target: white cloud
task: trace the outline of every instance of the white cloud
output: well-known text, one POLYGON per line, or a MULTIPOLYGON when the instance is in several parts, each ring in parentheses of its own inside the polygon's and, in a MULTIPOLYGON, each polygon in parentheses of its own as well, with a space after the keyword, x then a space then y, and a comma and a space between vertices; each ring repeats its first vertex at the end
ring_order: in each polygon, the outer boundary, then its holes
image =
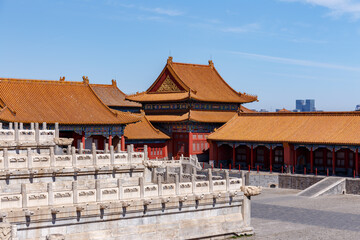
POLYGON ((183 15, 183 12, 173 9, 156 8, 140 8, 143 10, 159 14, 170 16, 178 16, 183 15))
POLYGON ((258 59, 270 62, 274 62, 278 63, 294 65, 310 67, 314 67, 331 69, 335 69, 349 71, 355 71, 360 72, 360 67, 353 67, 322 62, 318 62, 307 60, 288 58, 278 57, 274 56, 262 55, 258 54, 250 53, 236 51, 232 51, 229 53, 239 55, 249 58, 258 59))
POLYGON ((251 32, 259 29, 260 28, 259 24, 255 23, 251 23, 253 24, 248 24, 238 27, 231 27, 223 28, 222 31, 224 32, 241 33, 251 32))
POLYGON ((355 0, 284 0, 282 1, 295 2, 301 2, 318 6, 321 6, 330 9, 330 14, 334 16, 340 16, 344 14, 350 14, 353 18, 357 19, 360 18, 360 2, 355 0))

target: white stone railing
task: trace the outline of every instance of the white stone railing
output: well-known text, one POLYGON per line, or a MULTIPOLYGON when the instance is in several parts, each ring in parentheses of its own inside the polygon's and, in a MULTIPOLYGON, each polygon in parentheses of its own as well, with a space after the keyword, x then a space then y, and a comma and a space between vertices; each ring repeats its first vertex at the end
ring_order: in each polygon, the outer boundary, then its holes
POLYGON ((110 146, 110 151, 106 149, 105 153, 97 153, 97 151, 94 147, 91 154, 83 154, 83 149, 76 150, 75 147, 69 147, 67 153, 62 155, 54 155, 54 147, 50 147, 50 154, 40 154, 36 153, 30 148, 27 149, 26 153, 17 154, 10 152, 4 147, 2 156, 0 158, 0 171, 7 171, 25 169, 35 169, 58 168, 96 167, 100 167, 126 165, 130 167, 130 168, 135 165, 142 165, 145 159, 145 154, 142 152, 134 152, 132 146, 129 147, 127 152, 114 151, 114 147, 110 146))
POLYGON ((54 145, 54 139, 59 137, 59 127, 57 123, 55 123, 55 130, 47 130, 46 122, 42 124, 42 128, 41 130, 38 123, 30 123, 30 129, 24 129, 23 123, 19 123, 15 122, 16 123, 9 123, 9 128, 5 130, 0 122, 0 141, 4 143, 5 142, 9 145, 13 145, 36 144, 43 144, 54 145))
POLYGON ((207 194, 223 192, 231 192, 234 194, 241 192, 242 179, 238 178, 229 179, 228 173, 225 180, 212 180, 197 182, 192 177, 192 182, 179 182, 178 177, 176 183, 161 183, 160 181, 156 184, 145 184, 143 177, 139 178, 139 185, 123 185, 121 179, 105 179, 74 181, 64 181, 60 183, 37 183, 21 184, 21 192, 13 192, 11 187, 8 189, 4 188, 0 194, 0 210, 35 207, 63 205, 70 205, 84 203, 104 202, 126 200, 139 200, 147 198, 172 197, 193 195, 200 196, 203 194, 207 194))

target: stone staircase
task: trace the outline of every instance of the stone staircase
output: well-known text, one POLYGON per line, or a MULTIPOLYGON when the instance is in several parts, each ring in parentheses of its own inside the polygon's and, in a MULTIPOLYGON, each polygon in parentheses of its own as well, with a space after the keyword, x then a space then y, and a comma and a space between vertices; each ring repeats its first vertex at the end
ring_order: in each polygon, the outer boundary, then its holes
POLYGON ((326 178, 309 187, 297 194, 297 196, 312 197, 310 198, 317 197, 322 195, 326 195, 341 194, 345 191, 345 178, 333 177, 326 177, 326 178))

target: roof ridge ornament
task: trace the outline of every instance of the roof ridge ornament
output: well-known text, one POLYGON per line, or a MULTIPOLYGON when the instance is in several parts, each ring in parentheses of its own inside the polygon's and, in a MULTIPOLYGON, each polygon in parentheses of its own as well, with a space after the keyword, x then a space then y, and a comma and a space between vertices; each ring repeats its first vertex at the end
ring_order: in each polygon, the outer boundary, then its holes
POLYGON ((65 81, 65 76, 60 77, 60 80, 59 81, 61 82, 65 81))
POLYGON ((167 64, 171 64, 173 61, 173 57, 171 56, 169 56, 167 60, 167 64))
POLYGON ((116 80, 114 79, 112 79, 112 86, 116 87, 117 85, 116 80))
POLYGON ((214 64, 212 60, 209 60, 208 62, 210 67, 213 68, 214 68, 214 64))
POLYGON ((83 79, 83 83, 89 84, 89 81, 88 76, 83 76, 82 79, 83 79))

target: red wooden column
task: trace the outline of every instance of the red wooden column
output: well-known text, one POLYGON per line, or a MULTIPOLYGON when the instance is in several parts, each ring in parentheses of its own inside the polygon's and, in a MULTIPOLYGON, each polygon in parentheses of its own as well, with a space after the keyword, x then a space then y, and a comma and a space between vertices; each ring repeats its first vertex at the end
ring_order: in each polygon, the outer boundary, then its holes
POLYGON ((235 144, 233 144, 233 156, 232 167, 235 168, 236 153, 235 144))
POLYGON ((123 134, 121 137, 121 141, 120 139, 121 143, 121 151, 125 151, 125 138, 123 134))
POLYGON ((359 167, 358 164, 359 166, 358 159, 359 161, 358 156, 358 148, 356 148, 355 155, 355 168, 356 176, 358 176, 358 171, 359 167))
POLYGON ((311 147, 310 152, 310 172, 313 173, 313 154, 314 156, 313 151, 313 147, 311 147))
POLYGON ((108 139, 109 148, 109 150, 111 145, 112 147, 112 135, 109 135, 109 141, 108 139))
POLYGON ((253 145, 251 145, 251 158, 250 156, 251 162, 251 169, 255 168, 254 167, 254 156, 253 145))
POLYGON ((83 149, 85 149, 85 133, 83 130, 82 134, 81 141, 83 145, 83 149))
POLYGON ((216 158, 215 159, 216 165, 219 169, 219 146, 217 144, 217 143, 214 144, 215 148, 214 148, 216 152, 215 151, 215 156, 216 158))
POLYGON ((273 168, 272 167, 272 163, 273 151, 272 146, 270 146, 269 155, 269 169, 273 168))
POLYGON ((210 162, 212 160, 214 160, 214 143, 210 141, 209 144, 209 158, 210 162))
POLYGON ((188 139, 189 137, 188 142, 188 146, 189 158, 191 154, 192 156, 193 150, 193 133, 191 132, 189 132, 188 139))
POLYGON ((332 153, 332 163, 333 175, 335 175, 335 148, 333 148, 332 153))
POLYGON ((165 143, 163 149, 163 157, 168 157, 168 145, 169 144, 165 143))

